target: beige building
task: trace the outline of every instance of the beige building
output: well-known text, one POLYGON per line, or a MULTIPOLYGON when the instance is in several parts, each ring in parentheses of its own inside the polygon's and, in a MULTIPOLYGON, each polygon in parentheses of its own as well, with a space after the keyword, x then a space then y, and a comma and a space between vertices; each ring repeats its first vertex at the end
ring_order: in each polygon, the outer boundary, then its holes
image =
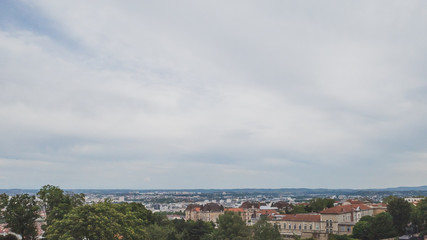
POLYGON ((273 225, 277 226, 281 234, 286 238, 292 238, 297 235, 298 236, 307 235, 304 233, 310 233, 321 232, 321 218, 320 214, 289 214, 285 215, 276 215, 272 217, 271 221, 268 221, 273 225))
POLYGON ((208 203, 204 205, 192 204, 188 205, 185 211, 185 220, 191 220, 195 221, 200 220, 208 222, 211 221, 215 223, 217 221, 218 217, 224 213, 224 207, 215 203, 208 203))
POLYGON ((278 227, 282 235, 286 238, 290 238, 295 236, 299 236, 305 238, 313 237, 317 239, 327 239, 328 234, 348 235, 352 233, 354 225, 364 216, 374 216, 374 208, 364 204, 345 204, 326 209, 318 214, 298 214, 276 215, 272 215, 269 222, 278 227))
POLYGON ((332 207, 320 212, 322 225, 321 224, 321 229, 325 231, 325 233, 342 234, 351 234, 354 226, 363 216, 374 216, 374 210, 370 207, 364 204, 350 204, 348 205, 344 205, 332 207))

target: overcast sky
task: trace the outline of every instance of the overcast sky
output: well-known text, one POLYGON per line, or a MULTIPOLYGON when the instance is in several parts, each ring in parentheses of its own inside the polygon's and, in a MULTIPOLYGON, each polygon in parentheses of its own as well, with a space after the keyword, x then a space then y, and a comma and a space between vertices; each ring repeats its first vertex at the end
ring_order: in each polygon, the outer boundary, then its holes
POLYGON ((427 1, 185 1, 117 1, 55 0, 27 1, 1 0, 0 5, 0 188, 38 188, 45 184, 58 185, 63 188, 132 188, 141 189, 164 188, 273 188, 286 187, 367 188, 427 185, 427 1))

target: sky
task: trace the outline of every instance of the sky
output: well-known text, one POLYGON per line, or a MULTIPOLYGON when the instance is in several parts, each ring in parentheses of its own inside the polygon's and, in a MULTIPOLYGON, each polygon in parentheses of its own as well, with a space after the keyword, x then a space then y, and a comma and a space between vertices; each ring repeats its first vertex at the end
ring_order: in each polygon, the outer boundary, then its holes
POLYGON ((181 189, 202 188, 372 188, 427 185, 427 1, 404 1, 278 1, 167 1, 51 0, 27 1, 1 0, 0 5, 0 188, 39 188, 46 184, 69 188, 181 189))

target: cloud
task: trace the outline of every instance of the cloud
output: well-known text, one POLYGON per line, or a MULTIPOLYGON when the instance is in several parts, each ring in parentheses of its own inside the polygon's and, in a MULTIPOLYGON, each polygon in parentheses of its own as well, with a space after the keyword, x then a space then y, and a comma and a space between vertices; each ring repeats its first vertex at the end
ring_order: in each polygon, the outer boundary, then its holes
POLYGON ((190 1, 154 3, 145 2, 85 1, 62 2, 45 0, 36 2, 2 2, 5 13, 0 19, 0 156, 7 160, 8 173, 0 172, 0 176, 12 177, 13 186, 38 187, 46 183, 78 188, 105 188, 252 187, 372 187, 427 184, 422 176, 416 184, 405 173, 389 182, 379 181, 393 174, 393 166, 404 161, 400 156, 407 152, 424 152, 427 109, 425 95, 426 36, 424 2, 381 2, 370 3, 329 1, 325 2, 239 2, 227 3, 190 1), (352 184, 360 171, 372 174, 364 180, 352 184), (23 161, 33 168, 21 171, 23 161), (37 171, 45 173, 43 178, 38 177, 37 171))

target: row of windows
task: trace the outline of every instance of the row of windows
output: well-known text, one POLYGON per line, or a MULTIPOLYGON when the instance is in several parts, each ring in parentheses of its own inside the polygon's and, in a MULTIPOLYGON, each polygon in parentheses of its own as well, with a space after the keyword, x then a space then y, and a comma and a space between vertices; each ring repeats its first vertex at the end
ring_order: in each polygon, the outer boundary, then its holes
MULTIPOLYGON (((305 223, 303 227, 305 231, 306 230, 308 229, 313 230, 313 225, 311 224, 307 226, 305 223)), ((292 226, 290 223, 288 226, 288 229, 297 229, 297 225, 295 224, 292 226)), ((302 225, 300 223, 298 226, 299 231, 300 230, 302 229, 302 225)), ((287 225, 286 227, 286 224, 283 224, 283 229, 286 229, 287 225)), ((278 224, 278 227, 281 228, 281 226, 282 225, 278 224)), ((318 230, 318 225, 317 228, 318 230)))

